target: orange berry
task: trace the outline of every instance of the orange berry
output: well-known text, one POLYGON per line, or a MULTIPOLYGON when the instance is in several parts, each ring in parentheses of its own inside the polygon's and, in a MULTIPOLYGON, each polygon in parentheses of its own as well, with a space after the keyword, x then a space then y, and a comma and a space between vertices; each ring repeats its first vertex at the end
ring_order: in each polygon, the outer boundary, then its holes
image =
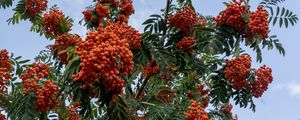
POLYGON ((192 48, 191 47, 195 44, 196 40, 195 41, 193 37, 184 37, 181 41, 176 44, 176 47, 182 49, 186 50, 187 51, 191 50, 192 48))
POLYGON ((255 76, 256 74, 257 78, 255 81, 254 80, 250 87, 251 92, 254 97, 258 98, 262 96, 264 92, 268 89, 269 84, 273 81, 272 70, 272 69, 268 67, 267 68, 265 64, 263 67, 262 65, 259 69, 255 71, 255 76))
POLYGON ((230 83, 231 83, 233 88, 237 90, 241 90, 243 88, 248 85, 246 78, 247 78, 249 71, 250 73, 251 63, 251 59, 250 55, 242 55, 235 59, 231 60, 227 60, 226 63, 226 68, 224 72, 225 74, 225 78, 230 79, 230 83))
POLYGON ((80 68, 81 67, 79 72, 73 76, 74 80, 82 80, 86 84, 92 84, 100 79, 100 81, 106 91, 117 95, 121 93, 123 89, 124 84, 124 80, 123 80, 118 76, 129 75, 133 70, 133 55, 126 40, 124 39, 120 39, 114 32, 107 29, 102 29, 100 25, 98 31, 91 31, 86 38, 86 40, 78 44, 76 47, 75 53, 80 56, 81 60, 80 68))
POLYGON ((191 104, 187 109, 187 112, 184 113, 185 117, 185 120, 209 120, 208 115, 203 107, 194 100, 190 100, 191 104))
POLYGON ((149 61, 148 62, 146 66, 146 68, 145 66, 142 74, 143 75, 146 77, 149 77, 153 75, 158 73, 159 71, 159 67, 157 63, 154 58, 153 56, 152 59, 149 61))
POLYGON ((72 46, 74 46, 80 42, 81 41, 82 41, 80 37, 76 35, 68 34, 61 34, 63 35, 58 35, 56 38, 54 45, 51 46, 51 49, 52 53, 56 50, 57 53, 59 58, 62 63, 67 64, 68 62, 68 58, 67 60, 68 54, 69 53, 59 53, 61 52, 72 46))
POLYGON ((172 26, 179 29, 183 32, 188 35, 190 32, 191 27, 196 24, 198 19, 197 16, 197 15, 191 8, 187 7, 183 7, 183 10, 178 12, 174 15, 169 17, 168 21, 169 21, 170 26, 172 26))
POLYGON ((8 55, 8 53, 6 49, 2 49, 1 51, 0 49, 0 94, 2 93, 6 93, 7 91, 7 87, 6 85, 11 78, 12 80, 12 75, 10 74, 10 71, 14 70, 13 69, 12 64, 11 66, 11 61, 8 55))
POLYGON ((46 10, 47 8, 48 0, 25 0, 25 6, 26 10, 29 14, 29 15, 33 17, 34 16, 35 16, 40 13, 46 10))
MULTIPOLYGON (((44 30, 46 35, 54 35, 56 36, 61 34, 59 30, 59 24, 65 19, 65 15, 63 14, 61 10, 59 10, 56 8, 54 9, 52 9, 48 12, 44 14, 43 19, 44 30)), ((72 24, 71 22, 68 22, 68 28, 71 28, 72 24)))

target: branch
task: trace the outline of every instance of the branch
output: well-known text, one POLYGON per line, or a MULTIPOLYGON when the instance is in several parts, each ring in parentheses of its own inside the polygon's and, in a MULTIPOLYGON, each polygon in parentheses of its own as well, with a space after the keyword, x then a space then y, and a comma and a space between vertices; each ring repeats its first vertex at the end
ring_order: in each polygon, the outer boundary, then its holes
POLYGON ((166 35, 167 29, 167 25, 168 15, 170 7, 170 5, 172 1, 171 0, 167 0, 166 8, 165 15, 165 28, 164 26, 165 29, 163 31, 163 36, 166 35))
POLYGON ((151 76, 147 77, 146 77, 142 84, 141 88, 138 92, 135 98, 138 98, 144 90, 147 83, 150 77, 151 76))

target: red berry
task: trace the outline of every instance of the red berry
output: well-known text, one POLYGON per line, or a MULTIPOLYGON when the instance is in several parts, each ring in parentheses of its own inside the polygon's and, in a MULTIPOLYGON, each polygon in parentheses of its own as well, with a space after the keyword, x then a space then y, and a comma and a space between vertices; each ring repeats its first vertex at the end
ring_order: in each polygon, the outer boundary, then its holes
MULTIPOLYGON (((57 9, 56 7, 55 9, 51 9, 49 12, 44 14, 43 19, 44 30, 46 35, 54 35, 56 36, 62 34, 59 29, 59 25, 64 19, 65 21, 65 16, 62 12, 62 11, 57 9)), ((72 24, 73 23, 69 22, 68 23, 67 27, 70 28, 71 28, 72 24)))
POLYGON ((2 49, 1 51, 0 49, 0 93, 6 93, 7 91, 7 87, 6 85, 11 78, 12 80, 12 75, 10 74, 10 71, 14 70, 13 69, 12 64, 11 66, 11 61, 8 55, 8 53, 6 49, 2 49))
POLYGON ((183 7, 183 10, 178 12, 174 15, 169 17, 168 21, 169 21, 170 26, 172 26, 179 29, 187 35, 190 33, 190 30, 192 26, 196 24, 198 19, 197 16, 197 15, 191 8, 187 7, 183 7))
POLYGON ((230 79, 230 83, 231 83, 233 88, 237 90, 241 90, 243 88, 248 85, 246 78, 247 78, 249 71, 250 73, 251 63, 251 59, 250 55, 242 55, 235 59, 226 61, 226 68, 224 72, 225 74, 225 78, 230 79))
POLYGON ((34 16, 35 16, 40 13, 46 10, 47 8, 48 0, 25 0, 25 6, 26 10, 29 14, 29 15, 33 17, 34 16))
POLYGON ((187 108, 187 112, 184 113, 185 117, 185 120, 209 120, 208 115, 205 110, 205 109, 201 107, 202 106, 195 101, 196 100, 191 100, 190 103, 191 101, 191 105, 187 108))
POLYGON ((80 37, 76 35, 68 34, 61 34, 63 35, 58 35, 56 38, 54 45, 51 46, 51 48, 52 54, 55 50, 58 54, 58 56, 61 62, 65 64, 69 63, 68 62, 68 58, 67 60, 68 54, 69 53, 63 52, 65 53, 60 53, 63 51, 72 46, 74 46, 80 42, 81 41, 82 41, 80 37))
POLYGON ((264 92, 268 89, 269 84, 273 81, 272 70, 271 68, 267 67, 264 65, 265 66, 261 66, 257 71, 256 69, 255 74, 257 77, 258 78, 254 81, 253 82, 250 87, 251 92, 254 97, 258 98, 262 96, 264 92))

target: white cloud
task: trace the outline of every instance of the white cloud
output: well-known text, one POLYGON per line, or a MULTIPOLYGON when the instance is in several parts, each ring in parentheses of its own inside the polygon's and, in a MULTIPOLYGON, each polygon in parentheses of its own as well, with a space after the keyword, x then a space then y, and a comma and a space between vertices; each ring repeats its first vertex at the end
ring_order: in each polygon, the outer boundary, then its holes
POLYGON ((296 96, 300 98, 300 84, 295 84, 291 83, 286 86, 288 87, 286 87, 289 92, 292 96, 296 96))
POLYGON ((279 84, 273 85, 272 90, 273 92, 277 92, 282 91, 287 92, 290 96, 295 97, 296 97, 300 98, 300 84, 293 82, 291 82, 287 84, 279 84))

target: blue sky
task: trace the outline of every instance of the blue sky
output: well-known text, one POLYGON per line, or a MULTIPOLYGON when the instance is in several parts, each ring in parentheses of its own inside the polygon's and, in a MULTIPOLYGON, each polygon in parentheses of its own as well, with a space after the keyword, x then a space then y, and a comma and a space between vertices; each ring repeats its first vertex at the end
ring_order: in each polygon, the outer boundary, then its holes
MULTIPOLYGON (((274 80, 266 93, 259 99, 255 101, 258 110, 254 113, 250 110, 246 109, 242 109, 235 107, 233 112, 238 114, 240 120, 300 120, 300 82, 299 77, 300 73, 298 69, 300 66, 300 59, 299 55, 300 47, 299 48, 300 42, 297 38, 297 32, 299 35, 300 29, 300 24, 296 24, 295 26, 288 29, 275 27, 271 27, 272 33, 278 35, 278 36, 286 50, 286 56, 284 57, 280 55, 276 50, 270 51, 263 51, 264 60, 262 64, 253 63, 253 67, 257 67, 263 64, 266 64, 273 68, 273 72, 274 80)), ((7 19, 12 16, 11 9, 0 9, 0 49, 6 48, 17 55, 21 55, 25 58, 30 59, 37 55, 40 50, 44 49, 45 46, 54 42, 49 41, 35 33, 29 32, 30 26, 29 22, 24 21, 17 25, 12 25, 8 26, 6 22, 7 19)), ((144 28, 140 24, 151 14, 160 12, 158 11, 165 6, 165 0, 133 0, 136 10, 135 15, 132 16, 130 20, 130 24, 137 29, 141 30, 144 28)), ((81 13, 85 7, 91 3, 87 0, 49 0, 49 5, 58 4, 65 14, 73 18, 76 24, 82 17, 81 13)), ((221 3, 227 0, 194 0, 194 4, 198 12, 204 15, 217 15, 219 11, 223 10, 226 7, 221 3)), ((299 10, 300 0, 288 0, 282 5, 293 11, 298 15, 300 15, 300 8, 299 10)), ((73 31, 74 33, 78 33, 82 36, 85 36, 86 30, 84 27, 74 24, 73 31)), ((260 0, 252 0, 251 2, 254 8, 260 0)), ((249 51, 252 55, 253 61, 255 61, 255 55, 249 51)))

